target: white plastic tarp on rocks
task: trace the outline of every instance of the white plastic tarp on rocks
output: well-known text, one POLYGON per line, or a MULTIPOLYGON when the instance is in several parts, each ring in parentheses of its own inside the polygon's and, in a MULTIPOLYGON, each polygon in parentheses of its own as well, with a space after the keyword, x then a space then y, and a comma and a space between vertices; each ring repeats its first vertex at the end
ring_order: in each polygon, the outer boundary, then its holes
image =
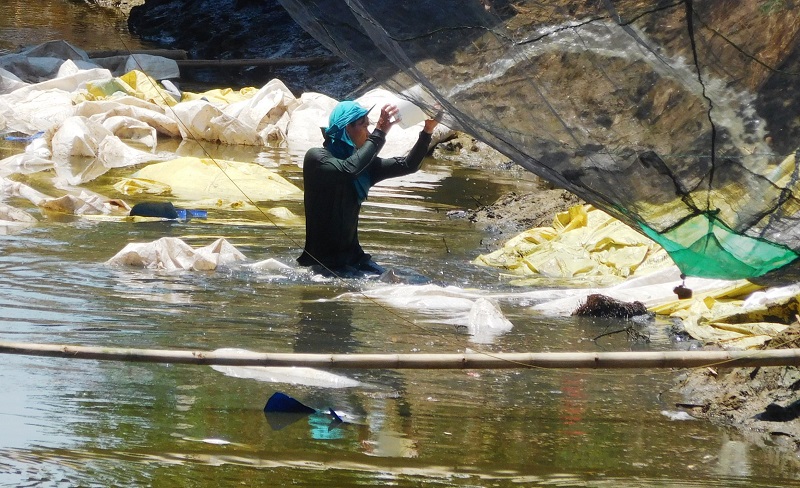
POLYGON ((199 271, 214 270, 218 267, 240 261, 247 260, 245 256, 223 238, 218 239, 209 245, 195 249, 190 246, 180 239, 172 237, 164 237, 153 242, 147 243, 130 243, 105 263, 109 265, 131 266, 168 271, 190 270, 199 271))

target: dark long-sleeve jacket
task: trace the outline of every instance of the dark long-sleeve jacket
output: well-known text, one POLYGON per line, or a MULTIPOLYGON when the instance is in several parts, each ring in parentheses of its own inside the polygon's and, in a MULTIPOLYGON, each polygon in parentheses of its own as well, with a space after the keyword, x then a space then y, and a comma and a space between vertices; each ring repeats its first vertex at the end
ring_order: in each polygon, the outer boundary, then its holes
POLYGON ((332 270, 350 266, 356 267, 370 258, 361 248, 358 238, 358 219, 361 205, 354 181, 364 172, 368 172, 372 185, 388 178, 414 173, 419 169, 429 147, 431 136, 423 131, 407 157, 379 158, 377 154, 385 143, 385 133, 376 129, 370 135, 364 145, 346 159, 337 159, 325 148, 312 148, 305 154, 303 171, 304 181, 304 199, 306 223, 306 240, 303 253, 298 259, 298 263, 303 266, 322 265, 332 270))

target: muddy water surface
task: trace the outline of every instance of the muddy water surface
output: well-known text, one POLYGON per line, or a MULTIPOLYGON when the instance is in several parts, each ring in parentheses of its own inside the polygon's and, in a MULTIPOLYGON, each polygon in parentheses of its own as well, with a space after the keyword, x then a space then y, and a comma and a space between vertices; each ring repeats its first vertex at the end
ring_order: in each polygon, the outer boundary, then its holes
MULTIPOLYGON (((694 420, 673 420, 674 400, 668 392, 678 371, 345 371, 341 373, 364 383, 360 388, 336 389, 259 381, 228 376, 209 367, 57 359, 2 355, 0 359, 0 426, 0 486, 576 486, 785 486, 797 484, 798 475, 789 458, 746 441, 733 432, 694 420), (348 415, 346 424, 333 426, 326 415, 311 415, 278 429, 262 411, 268 396, 280 390, 320 410, 334 409, 348 415)), ((469 348, 490 351, 559 351, 662 350, 677 348, 665 332, 669 324, 658 320, 639 327, 651 342, 630 342, 622 333, 594 342, 589 339, 628 324, 541 316, 531 312, 529 299, 506 299, 499 304, 515 328, 490 344, 475 344, 457 324, 464 311, 445 307, 391 307, 358 294, 385 285, 370 281, 319 281, 293 266, 303 238, 302 226, 274 226, 259 212, 210 212, 208 220, 137 224, 44 214, 26 201, 6 201, 34 214, 39 224, 0 237, 0 341, 174 349, 242 348, 267 352, 457 352, 469 348), (212 272, 169 273, 104 265, 126 243, 152 241, 164 236, 179 237, 196 247, 224 236, 253 262, 273 258, 290 265, 291 269, 275 274, 238 265, 212 272)), ((490 202, 507 190, 530 191, 535 183, 525 174, 477 169, 451 162, 428 160, 422 181, 398 195, 387 190, 371 198, 364 212, 361 240, 380 262, 404 275, 421 274, 436 284, 493 293, 512 290, 492 271, 469 264, 482 249, 483 232, 464 221, 448 219, 447 211, 490 202)), ((125 36, 116 20, 80 2, 2 2, 14 16, 0 16, 1 49, 60 37, 88 49, 137 42, 125 36)), ((265 164, 301 186, 298 155, 282 149, 207 147, 216 156, 265 164)), ((86 186, 112 196, 115 173, 86 186)), ((7 141, 0 146, 0 158, 24 150, 24 145, 7 141)), ((299 201, 277 202, 302 215, 299 201)), ((401 293, 408 285, 394 284, 401 293)))

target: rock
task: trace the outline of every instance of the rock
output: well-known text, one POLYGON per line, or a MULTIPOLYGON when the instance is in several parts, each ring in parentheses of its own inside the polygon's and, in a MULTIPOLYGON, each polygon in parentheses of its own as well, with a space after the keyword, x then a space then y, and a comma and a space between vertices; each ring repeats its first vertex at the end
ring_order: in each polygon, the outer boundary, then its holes
POLYGON ((614 318, 628 318, 650 314, 643 303, 636 301, 629 303, 623 302, 601 294, 592 294, 587 297, 586 302, 580 306, 573 312, 572 316, 584 316, 614 318))

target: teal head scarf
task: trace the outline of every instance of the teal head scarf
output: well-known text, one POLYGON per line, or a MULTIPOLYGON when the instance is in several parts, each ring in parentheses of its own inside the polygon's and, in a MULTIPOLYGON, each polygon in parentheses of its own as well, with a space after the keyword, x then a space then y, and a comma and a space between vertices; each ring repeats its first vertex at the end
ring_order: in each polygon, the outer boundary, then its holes
POLYGON ((356 150, 355 145, 347 133, 346 126, 367 115, 370 110, 363 107, 356 102, 352 101, 342 101, 336 105, 329 118, 329 126, 324 130, 325 140, 324 146, 337 158, 344 159, 350 156, 356 150))
MULTIPOLYGON (((334 157, 341 159, 345 159, 351 156, 356 149, 354 143, 347 133, 346 126, 367 115, 370 110, 365 108, 353 101, 342 101, 336 105, 329 118, 329 126, 323 130, 325 138, 324 147, 329 150, 334 157)), ((354 182, 358 197, 359 204, 365 200, 372 183, 368 172, 364 171, 354 182)))

